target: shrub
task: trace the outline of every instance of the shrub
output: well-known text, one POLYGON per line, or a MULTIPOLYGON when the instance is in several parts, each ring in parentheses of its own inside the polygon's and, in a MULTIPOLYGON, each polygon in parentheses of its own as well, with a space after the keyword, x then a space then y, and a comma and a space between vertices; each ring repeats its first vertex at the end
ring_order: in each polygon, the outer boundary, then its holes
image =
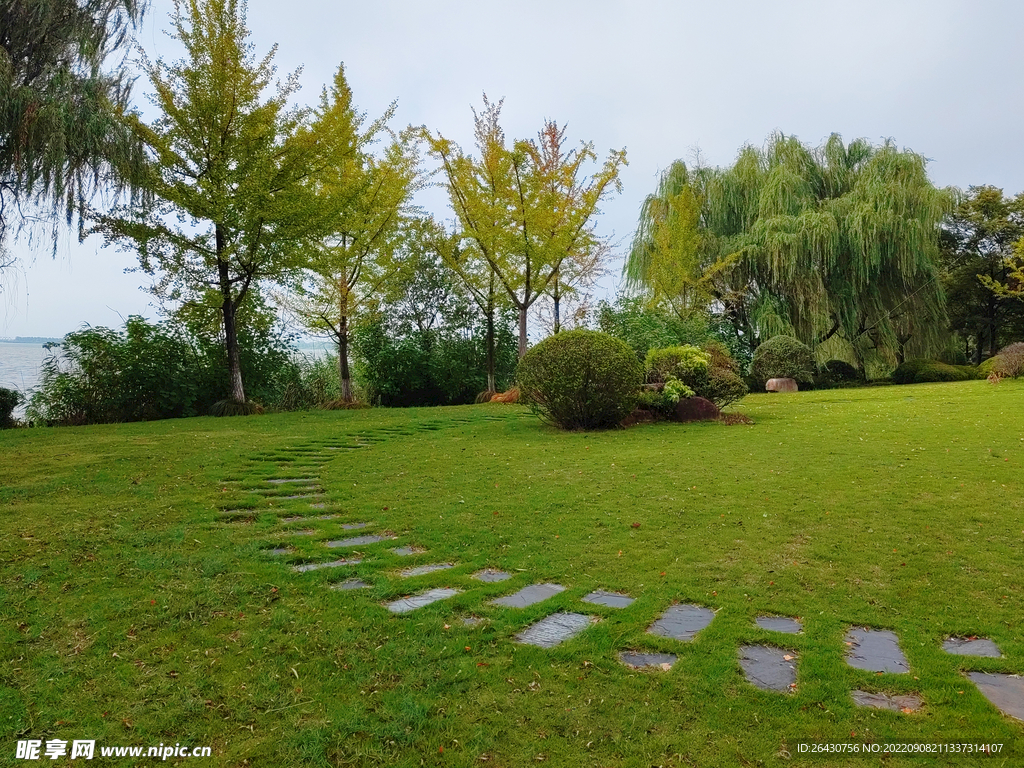
POLYGON ((0 388, 0 429, 10 428, 14 426, 13 411, 23 400, 22 395, 16 390, 4 388, 0 388))
POLYGON ((665 383, 672 379, 677 379, 696 391, 706 387, 711 354, 691 345, 678 346, 651 350, 646 355, 645 366, 648 383, 665 383))
POLYGON ((708 373, 708 386, 702 391, 697 392, 698 395, 713 402, 720 409, 725 407, 743 398, 749 391, 748 386, 738 374, 726 368, 720 368, 712 367, 708 373))
POLYGON ((799 384, 808 385, 813 383, 816 367, 812 352, 808 347, 793 337, 785 336, 776 336, 758 346, 753 356, 751 367, 751 374, 762 387, 767 380, 774 378, 790 378, 796 380, 799 384))
POLYGON ((903 384, 964 381, 974 378, 974 374, 950 365, 936 361, 923 359, 913 359, 903 363, 894 370, 890 377, 895 384, 903 384))
POLYGON ((846 361, 835 359, 831 359, 821 366, 815 378, 815 386, 821 388, 841 387, 864 382, 865 378, 862 371, 846 361))
POLYGON ((1016 378, 1024 375, 1024 342, 1018 342, 1003 348, 997 356, 998 361, 995 365, 993 371, 1002 377, 1011 377, 1016 378))
POLYGON ((665 382, 662 393, 666 401, 670 402, 674 405, 681 399, 686 399, 694 397, 695 393, 693 389, 677 379, 673 378, 665 382))
POLYGON ((978 371, 979 378, 987 378, 995 372, 996 366, 1000 364, 1001 360, 998 355, 996 355, 981 362, 977 369, 978 371))
POLYGON ((631 347, 623 341, 597 331, 575 330, 553 335, 530 349, 519 362, 516 375, 523 397, 540 416, 564 429, 593 429, 614 427, 633 409, 643 378, 643 368, 631 347))

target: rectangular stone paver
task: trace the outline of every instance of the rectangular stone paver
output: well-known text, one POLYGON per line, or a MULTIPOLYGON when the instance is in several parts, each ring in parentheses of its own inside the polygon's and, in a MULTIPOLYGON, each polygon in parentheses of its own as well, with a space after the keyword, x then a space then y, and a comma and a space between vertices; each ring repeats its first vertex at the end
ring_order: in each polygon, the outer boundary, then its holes
POLYGON ((898 637, 890 630, 874 630, 866 628, 853 628, 846 634, 847 652, 847 663, 853 668, 877 672, 905 673, 909 671, 909 665, 898 644, 898 637))
POLYGON ((798 634, 803 630, 800 621, 796 619, 787 617, 767 616, 760 616, 756 618, 756 625, 762 629, 770 631, 791 634, 798 634))
POLYGON ((589 594, 582 598, 583 602, 614 608, 626 608, 635 600, 627 595, 598 590, 589 594))
POLYGON ((644 668, 656 668, 667 671, 674 665, 678 658, 675 654, 657 653, 646 653, 620 652, 618 656, 620 661, 627 666, 637 669, 644 668))
POLYGON ((335 590, 346 591, 365 588, 368 588, 372 585, 357 578, 353 578, 342 582, 331 585, 331 589, 335 590))
POLYGON ((874 708, 907 713, 917 711, 921 709, 923 702, 919 696, 911 694, 899 695, 894 695, 878 692, 867 692, 855 689, 852 693, 852 698, 857 706, 874 708))
POLYGON ((365 528, 369 526, 369 523, 365 522, 360 522, 356 523, 351 523, 343 524, 342 527, 343 530, 355 530, 365 528))
POLYGON ((343 548, 367 545, 378 543, 389 539, 389 537, 378 535, 364 535, 341 540, 335 540, 326 542, 326 547, 337 548, 343 548))
POLYGON ((1024 722, 1024 678, 1015 675, 992 673, 970 672, 968 676, 986 698, 991 703, 1004 714, 1024 722))
POLYGON ((454 567, 455 563, 439 563, 419 566, 405 569, 400 572, 403 577, 414 577, 452 568, 454 567))
POLYGON ((994 658, 1001 658, 1002 654, 999 648, 992 640, 984 638, 967 638, 951 637, 944 641, 943 649, 950 654, 994 658))
POLYGON ((508 607, 522 608, 538 603, 564 591, 566 588, 560 585, 548 583, 530 585, 511 595, 496 599, 491 601, 492 604, 508 607))
POLYGON ((792 691, 796 682, 795 652, 768 646, 758 646, 741 646, 739 650, 740 656, 739 662, 749 683, 763 690, 782 692, 792 691))
POLYGON ((351 565, 356 565, 360 563, 362 559, 356 558, 350 559, 340 559, 335 561, 312 563, 306 563, 293 566, 292 571, 299 573, 307 572, 326 568, 330 568, 351 565))
POLYGON ((452 588, 437 588, 428 591, 420 595, 397 600, 388 604, 387 608, 394 613, 406 613, 438 601, 446 599, 455 595, 459 594, 460 590, 452 588))
POLYGON ((551 648, 577 635, 591 624, 591 616, 575 613, 555 613, 530 626, 515 636, 516 642, 537 646, 543 648, 551 648))
POLYGON ((715 616, 714 611, 706 607, 690 604, 677 604, 669 607, 656 622, 646 631, 651 634, 667 637, 685 642, 692 641, 696 634, 708 626, 715 616))
POLYGON ((266 482, 273 484, 309 483, 315 483, 319 478, 307 477, 305 478, 280 478, 268 479, 266 482))
POLYGON ((426 552, 424 548, 412 546, 401 546, 403 547, 398 547, 391 550, 394 554, 401 556, 409 556, 426 552))
POLYGON ((473 578, 486 583, 494 583, 503 581, 511 578, 511 574, 497 569, 487 568, 473 575, 473 578))

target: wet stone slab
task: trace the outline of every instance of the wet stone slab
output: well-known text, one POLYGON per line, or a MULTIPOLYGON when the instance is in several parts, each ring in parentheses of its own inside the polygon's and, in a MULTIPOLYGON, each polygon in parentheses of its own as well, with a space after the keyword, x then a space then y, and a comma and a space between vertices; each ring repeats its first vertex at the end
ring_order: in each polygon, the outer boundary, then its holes
POLYGON ((389 539, 389 537, 378 535, 364 535, 341 540, 327 541, 325 545, 331 548, 344 548, 368 545, 378 543, 389 539))
POLYGON ((978 688, 985 698, 1004 714, 1024 722, 1024 678, 1007 674, 992 673, 970 672, 967 676, 978 688))
POLYGON ((853 668, 876 672, 905 673, 909 671, 909 665, 898 644, 898 637, 890 630, 874 630, 866 628, 853 628, 846 634, 847 652, 847 663, 853 668))
POLYGON ((412 577, 424 575, 435 572, 452 568, 454 567, 455 563, 436 563, 409 568, 402 570, 400 574, 404 577, 412 577))
POLYGON ((908 713, 920 710, 923 704, 922 698, 912 694, 893 695, 877 692, 867 692, 859 690, 854 690, 851 695, 853 700, 857 706, 908 713))
POLYGON ((634 602, 634 599, 624 594, 598 590, 589 594, 582 598, 583 602, 614 608, 626 608, 634 602))
POLYGON ((391 551, 395 554, 401 556, 409 556, 417 554, 425 553, 426 549, 420 547, 410 546, 403 546, 401 547, 393 548, 391 551))
POLYGON ((992 640, 984 638, 965 638, 951 637, 944 641, 943 648, 946 652, 956 655, 995 658, 1001 658, 1002 654, 999 648, 992 640))
POLYGON ((345 581, 334 584, 329 587, 334 590, 345 591, 368 588, 372 585, 357 578, 353 578, 345 581))
POLYGON ((357 523, 351 523, 343 524, 342 527, 343 530, 353 530, 362 529, 368 527, 370 523, 362 522, 357 523))
POLYGON ((515 636, 515 640, 520 643, 532 645, 543 648, 551 648, 577 635, 593 623, 590 616, 576 613, 555 613, 530 626, 515 636))
POLYGON ((760 616, 756 618, 757 626, 765 630, 789 634, 799 634, 802 630, 802 624, 796 619, 787 617, 767 616, 760 616))
POLYGON ((708 626, 714 618, 715 613, 711 609, 701 606, 691 604, 671 605, 651 626, 647 631, 650 634, 667 637, 685 642, 691 641, 695 635, 708 626))
POLYGON ((494 583, 503 581, 511 578, 511 574, 497 569, 487 568, 473 575, 473 578, 486 583, 494 583))
POLYGON ((326 568, 330 568, 353 565, 358 565, 362 560, 358 558, 340 559, 335 561, 312 563, 305 563, 293 566, 292 570, 298 573, 302 573, 326 568))
POLYGON ((646 653, 620 652, 618 655, 620 662, 634 669, 651 668, 655 668, 667 671, 672 667, 677 660, 677 656, 673 654, 657 653, 646 653))
POLYGON ((749 683, 763 690, 781 692, 791 691, 795 687, 796 679, 795 652, 768 646, 741 646, 739 650, 739 662, 749 683))
POLYGON ((492 604, 508 607, 523 608, 543 601, 566 590, 564 586, 551 583, 530 585, 511 595, 496 599, 491 601, 492 604))
POLYGON ((404 598, 387 604, 387 608, 394 613, 407 613, 435 602, 449 598, 455 595, 459 594, 460 590, 452 588, 436 588, 428 591, 420 595, 404 598))

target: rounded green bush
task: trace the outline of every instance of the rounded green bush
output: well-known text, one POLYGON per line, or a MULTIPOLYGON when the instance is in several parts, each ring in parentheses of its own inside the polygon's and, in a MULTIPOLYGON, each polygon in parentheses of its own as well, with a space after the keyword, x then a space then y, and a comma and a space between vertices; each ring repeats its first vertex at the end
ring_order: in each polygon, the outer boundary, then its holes
POLYGON ((643 367, 632 348, 625 342, 603 333, 585 330, 577 330, 555 334, 529 349, 519 362, 516 375, 523 399, 540 416, 564 429, 594 429, 614 427, 634 408, 643 379, 643 367))
POLYGON ((760 345, 754 353, 751 365, 751 374, 761 385, 772 378, 791 378, 803 385, 812 385, 816 371, 814 356, 810 349, 797 339, 787 336, 776 336, 760 345))
POLYGON ((919 359, 913 359, 903 363, 894 370, 890 377, 894 383, 899 384, 946 382, 964 381, 974 378, 972 374, 959 368, 933 360, 919 359))
POLYGON ((1002 362, 998 355, 996 355, 987 359, 980 363, 977 370, 980 378, 988 378, 1000 364, 1002 362))

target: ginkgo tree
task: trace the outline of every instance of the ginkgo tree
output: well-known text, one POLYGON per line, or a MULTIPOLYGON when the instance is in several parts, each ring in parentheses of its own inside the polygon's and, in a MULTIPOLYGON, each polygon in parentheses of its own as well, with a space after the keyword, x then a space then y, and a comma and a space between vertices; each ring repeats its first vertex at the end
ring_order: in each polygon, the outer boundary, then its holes
POLYGON ((276 47, 260 60, 255 57, 244 18, 244 7, 235 0, 182 0, 175 5, 172 36, 185 48, 185 57, 173 63, 143 60, 143 68, 155 93, 151 99, 161 114, 148 125, 136 111, 123 115, 124 122, 145 147, 150 161, 141 181, 152 195, 152 204, 122 206, 97 217, 96 229, 110 241, 136 251, 143 271, 155 277, 152 292, 194 318, 197 314, 219 315, 225 342, 231 396, 214 407, 214 413, 252 413, 258 408, 246 401, 239 350, 238 331, 239 311, 264 283, 278 280, 297 267, 305 243, 321 231, 329 217, 310 180, 333 160, 329 153, 338 143, 327 141, 310 124, 310 110, 287 106, 298 87, 298 71, 290 75, 266 96, 276 75, 272 61, 276 47))
POLYGON ((396 135, 389 133, 386 123, 394 116, 394 104, 378 119, 364 129, 365 116, 354 109, 351 91, 340 66, 330 93, 325 90, 312 130, 331 144, 331 162, 315 175, 314 187, 323 217, 324 237, 308 242, 304 260, 306 266, 287 305, 309 330, 328 334, 337 345, 343 405, 354 401, 349 360, 353 318, 385 291, 390 280, 402 266, 394 257, 410 207, 410 199, 418 186, 418 158, 416 138, 412 130, 396 135), (382 134, 392 138, 378 158, 369 151, 382 134))
POLYGON ((526 353, 528 310, 551 286, 566 260, 595 248, 598 240, 593 223, 599 204, 609 193, 620 191, 619 171, 626 163, 625 150, 612 151, 593 175, 587 176, 588 165, 598 160, 592 142, 568 149, 564 129, 548 119, 535 140, 516 140, 509 147, 499 121, 502 102, 491 104, 484 95, 484 111, 474 113, 476 146, 480 157, 468 156, 459 146, 441 135, 423 131, 432 155, 440 161, 444 182, 463 237, 470 238, 519 315, 519 357, 526 353))

